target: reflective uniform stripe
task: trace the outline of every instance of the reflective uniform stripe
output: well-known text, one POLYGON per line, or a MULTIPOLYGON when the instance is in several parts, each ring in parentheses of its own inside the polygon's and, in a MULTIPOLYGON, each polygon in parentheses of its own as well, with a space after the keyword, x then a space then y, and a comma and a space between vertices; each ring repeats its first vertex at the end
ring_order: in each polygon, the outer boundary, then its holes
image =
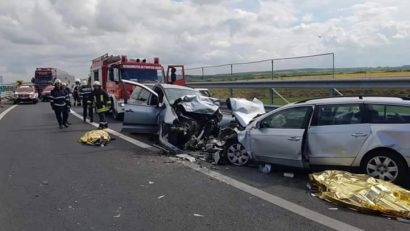
POLYGON ((67 97, 65 96, 59 96, 57 97, 53 97, 53 99, 65 99, 67 97))
POLYGON ((54 106, 66 106, 66 103, 62 104, 54 104, 54 106))

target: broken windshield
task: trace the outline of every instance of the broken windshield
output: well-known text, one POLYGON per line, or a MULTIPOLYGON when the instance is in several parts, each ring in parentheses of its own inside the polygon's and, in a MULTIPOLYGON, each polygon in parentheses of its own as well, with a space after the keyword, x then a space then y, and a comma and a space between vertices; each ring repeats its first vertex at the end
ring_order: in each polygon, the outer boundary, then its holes
POLYGON ((200 92, 196 90, 192 89, 171 88, 166 88, 165 90, 165 94, 167 98, 169 103, 172 104, 174 103, 176 99, 180 98, 187 95, 192 95, 201 96, 200 92))

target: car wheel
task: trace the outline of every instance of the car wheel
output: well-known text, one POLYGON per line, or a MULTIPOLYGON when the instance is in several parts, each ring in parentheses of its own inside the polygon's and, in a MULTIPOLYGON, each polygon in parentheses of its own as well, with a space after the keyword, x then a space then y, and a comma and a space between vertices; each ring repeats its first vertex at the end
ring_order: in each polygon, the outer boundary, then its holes
POLYGON ((238 142, 233 142, 229 144, 228 143, 226 150, 226 157, 229 162, 234 165, 238 166, 242 166, 246 165, 249 161, 250 160, 250 156, 247 152, 244 146, 238 142))
POLYGON ((363 167, 363 172, 370 176, 387 181, 397 183, 402 183, 406 180, 407 176, 406 164, 398 157, 396 153, 386 150, 382 150, 367 155, 363 161, 362 169, 363 167))

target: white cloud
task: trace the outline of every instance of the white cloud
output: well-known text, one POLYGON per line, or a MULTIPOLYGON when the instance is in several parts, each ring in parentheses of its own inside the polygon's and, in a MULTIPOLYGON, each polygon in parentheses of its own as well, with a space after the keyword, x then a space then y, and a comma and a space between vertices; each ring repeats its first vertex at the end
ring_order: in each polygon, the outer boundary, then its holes
POLYGON ((197 65, 216 64, 328 52, 336 52, 337 63, 341 66, 383 65, 405 65, 409 57, 403 51, 410 40, 410 17, 406 9, 410 8, 410 2, 397 0, 365 0, 361 1, 313 0, 309 1, 285 0, 260 0, 256 1, 236 0, 232 1, 222 0, 203 1, 195 0, 121 0, 20 0, 20 1, 0 1, 0 75, 11 81, 18 78, 29 79, 37 66, 54 66, 84 78, 88 73, 90 60, 104 53, 125 54, 135 57, 160 57, 163 63, 182 63, 190 66, 197 65), (400 56, 394 57, 395 52, 400 52, 400 56))

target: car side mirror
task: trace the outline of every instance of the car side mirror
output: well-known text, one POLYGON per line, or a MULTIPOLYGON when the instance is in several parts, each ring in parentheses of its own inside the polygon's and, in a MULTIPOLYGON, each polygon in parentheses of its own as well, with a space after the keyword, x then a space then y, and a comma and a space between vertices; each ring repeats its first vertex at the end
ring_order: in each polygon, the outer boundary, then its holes
POLYGON ((261 124, 261 121, 259 121, 255 123, 254 128, 259 129, 261 124))

